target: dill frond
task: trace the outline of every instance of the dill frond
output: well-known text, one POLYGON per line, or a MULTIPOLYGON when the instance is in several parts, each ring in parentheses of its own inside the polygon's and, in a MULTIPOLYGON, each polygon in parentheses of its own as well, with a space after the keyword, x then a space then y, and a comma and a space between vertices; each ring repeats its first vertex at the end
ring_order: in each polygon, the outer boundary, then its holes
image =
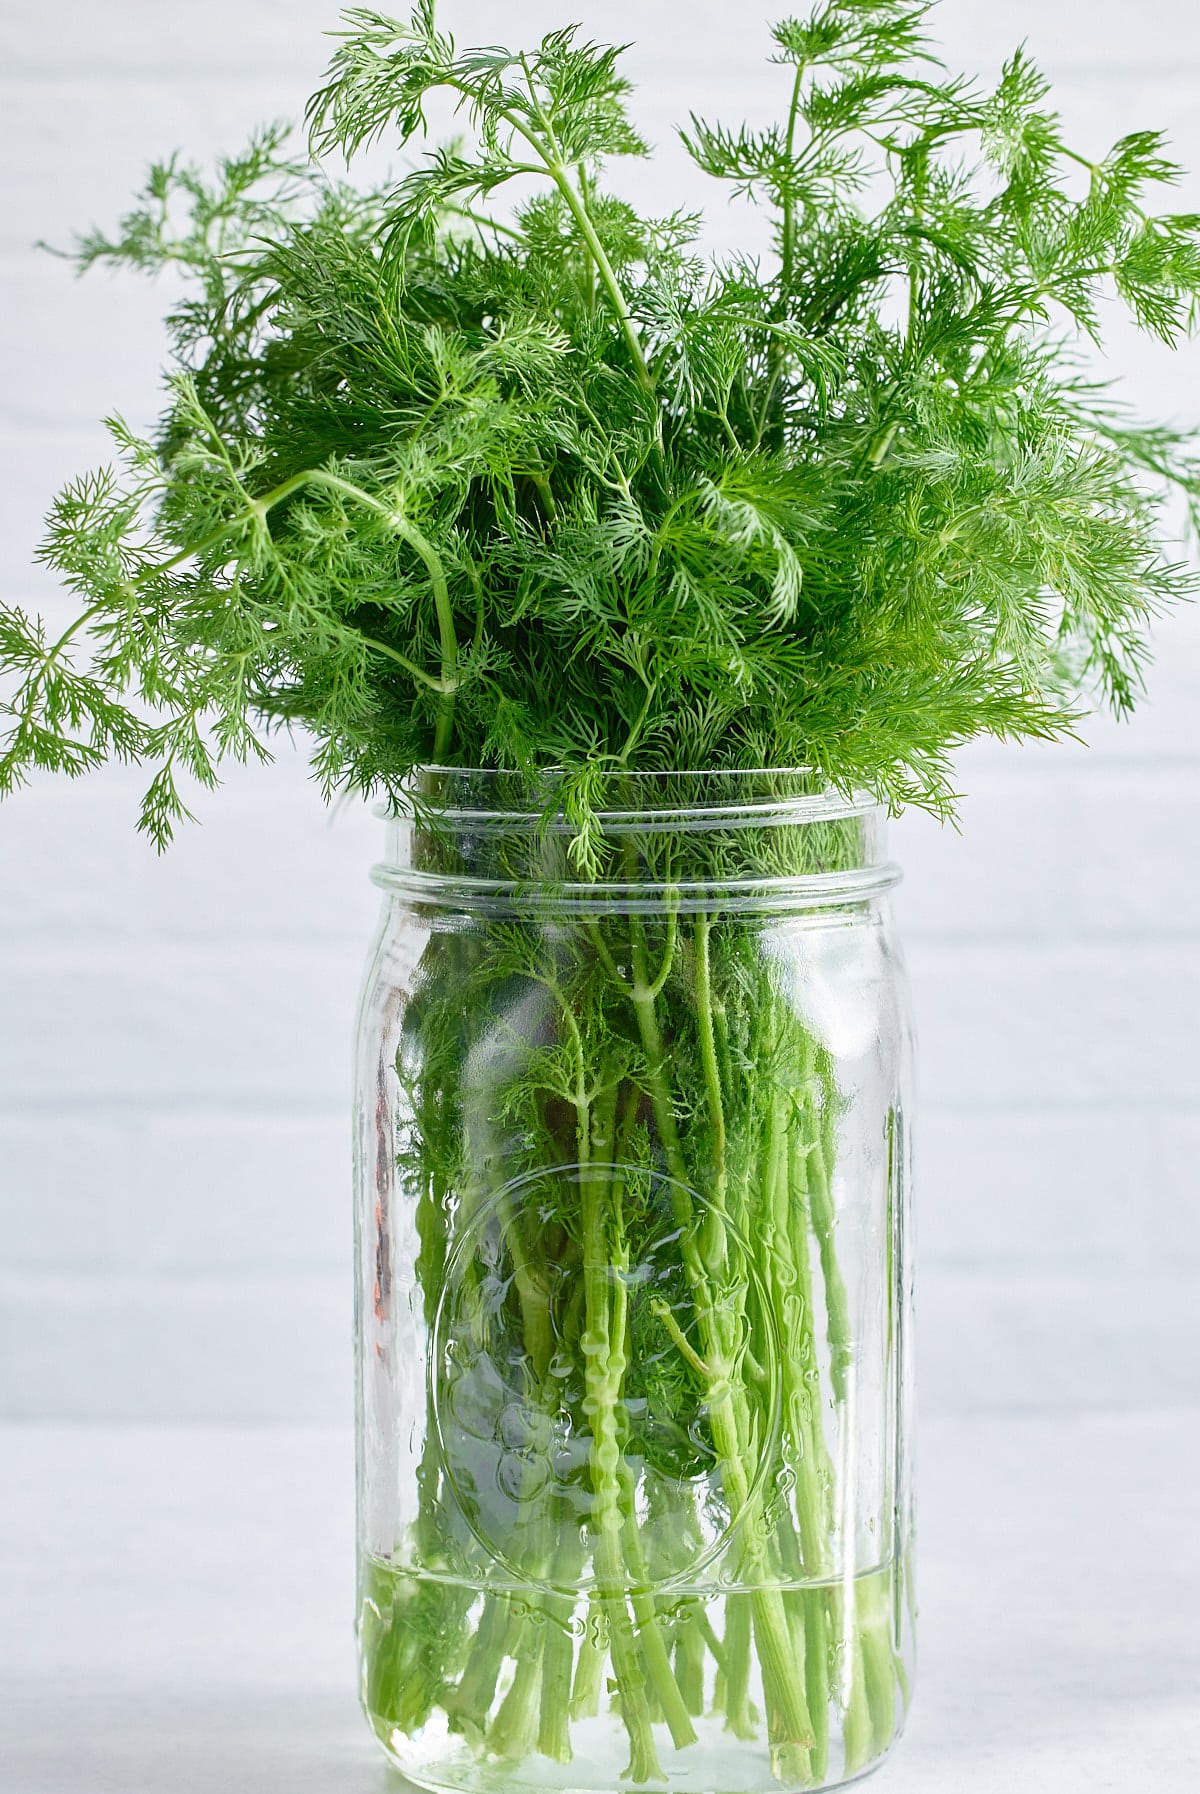
POLYGON ((81 599, 78 625, 54 643, 20 610, 0 609, 0 665, 12 676, 0 760, 0 794, 41 766, 78 774, 112 756, 145 763, 153 775, 141 823, 161 843, 186 811, 178 776, 214 783, 225 758, 267 755, 272 727, 303 725, 322 789, 395 793, 420 762, 563 768, 569 776, 639 769, 803 763, 839 787, 949 811, 953 752, 976 735, 1061 736, 1097 701, 1125 711, 1140 691, 1150 620, 1195 588, 1164 542, 1163 496, 1174 487, 1200 515, 1200 463, 1192 435, 1140 423, 1082 369, 1080 346, 1101 339, 1101 299, 1115 296, 1143 330, 1172 345, 1195 329, 1200 288, 1200 215, 1150 210, 1155 193, 1182 178, 1157 131, 1134 131, 1092 156, 1066 144, 1042 74, 1021 50, 991 92, 948 73, 932 55, 920 0, 834 0, 773 30, 781 122, 761 132, 692 119, 683 141, 711 179, 773 211, 776 254, 769 267, 700 256, 694 216, 641 217, 604 186, 611 157, 645 154, 617 50, 559 30, 529 52, 458 48, 425 0, 405 23, 362 8, 346 13, 326 85, 308 102, 309 147, 272 125, 206 177, 177 155, 158 165, 116 234, 82 237, 75 262, 183 272, 163 420, 148 438, 113 420, 115 466, 71 483, 53 504, 40 556, 81 599), (380 141, 423 155, 398 184, 362 188, 321 163, 380 141), (427 102, 436 91, 458 104, 465 136, 451 147, 425 144, 427 102))

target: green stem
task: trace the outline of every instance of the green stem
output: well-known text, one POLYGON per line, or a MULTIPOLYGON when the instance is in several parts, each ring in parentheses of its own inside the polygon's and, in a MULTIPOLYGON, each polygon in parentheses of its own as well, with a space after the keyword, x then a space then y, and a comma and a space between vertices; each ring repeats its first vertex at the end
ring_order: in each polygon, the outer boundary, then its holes
POLYGON ((573 1754, 569 1727, 574 1655, 574 1646, 570 1628, 575 1598, 567 1592, 578 1577, 582 1557, 577 1526, 565 1510, 557 1516, 558 1545, 552 1575, 555 1592, 544 1598, 545 1632, 538 1740, 538 1750, 552 1761, 570 1763, 573 1754))
POLYGON ((700 916, 695 925, 696 973, 697 984, 696 1013, 706 1094, 712 1133, 712 1203, 707 1220, 704 1254, 706 1264, 713 1271, 723 1264, 726 1253, 726 1213, 728 1184, 726 1126, 714 1024, 710 945, 711 922, 707 916, 700 916))
POLYGON ((787 1773, 796 1768, 798 1759, 815 1741, 807 1709, 802 1665, 796 1662, 793 1642, 780 1590, 772 1586, 754 1521, 761 1497, 751 1494, 755 1478, 744 1392, 737 1390, 737 1371, 727 1354, 727 1336, 716 1310, 706 1267, 694 1239, 694 1210, 669 1086, 654 991, 649 980, 644 931, 636 920, 631 927, 632 996, 648 1064, 647 1077, 661 1142, 672 1177, 676 1219, 682 1233, 681 1250, 691 1283, 710 1379, 708 1391, 709 1419, 731 1517, 742 1519, 741 1540, 744 1573, 753 1590, 749 1596, 764 1685, 774 1755, 787 1773))
POLYGON ((843 1664, 843 1691, 844 1707, 842 1723, 846 1773, 849 1777, 864 1769, 871 1759, 873 1748, 873 1728, 868 1696, 861 1636, 855 1625, 855 1592, 852 1586, 849 1590, 840 1590, 838 1610, 835 1622, 839 1636, 839 1651, 843 1664))
POLYGON ((893 1645, 889 1626, 885 1620, 875 1619, 868 1623, 862 1635, 862 1644, 868 1709, 872 1727, 873 1755, 882 1755, 893 1741, 896 1728, 896 1699, 897 1683, 893 1645))
POLYGON ((805 1661, 809 1711, 814 1731, 814 1743, 810 1756, 810 1770, 813 1781, 819 1784, 827 1778, 829 1754, 830 1663, 827 1611, 824 1590, 817 1588, 804 1591, 803 1597, 806 1650, 805 1661))
POLYGON ((644 726, 658 689, 656 682, 650 681, 647 685, 646 695, 638 714, 629 731, 621 751, 617 756, 617 764, 626 767, 644 726))
POLYGON ((534 1750, 538 1732, 542 1656, 545 1643, 545 1622, 537 1626, 527 1619, 522 1623, 520 1639, 515 1651, 516 1665, 513 1681, 489 1730, 488 1747, 491 1752, 514 1763, 523 1761, 534 1750))
POLYGON ((726 1597, 726 1624, 723 1644, 724 1664, 723 1676, 726 1729, 739 1739, 750 1740, 756 1736, 755 1716, 749 1698, 751 1663, 752 1615, 750 1600, 746 1594, 732 1593, 726 1597))
POLYGON ((626 1601, 622 1530, 624 1522, 619 1471, 621 1455, 616 1411, 625 1370, 626 1294, 622 1271, 627 1269, 627 1247, 615 1227, 609 1237, 607 1192, 609 1172, 603 1161, 611 1144, 616 1102, 615 1082, 598 1100, 594 1125, 586 1101, 578 1104, 578 1148, 580 1165, 586 1317, 584 1341, 586 1395, 584 1409, 591 1427, 590 1461, 592 1489, 590 1521, 598 1589, 607 1622, 613 1670, 620 1694, 621 1715, 630 1740, 629 1778, 636 1782, 664 1779, 657 1757, 635 1633, 626 1601), (601 1152, 600 1164, 593 1164, 593 1137, 601 1152))
POLYGON ((622 288, 581 196, 577 192, 566 168, 561 162, 551 162, 548 168, 579 228, 622 331, 641 385, 650 394, 655 393, 655 381, 647 362, 638 331, 622 288))
POLYGON ((435 761, 440 762, 447 757, 452 739, 455 696, 458 666, 458 645, 447 579, 443 563, 431 544, 421 531, 396 513, 391 520, 394 531, 414 549, 426 566, 433 589, 440 644, 442 680, 445 691, 440 704, 433 751, 435 761))
POLYGON ((607 1650, 602 1603, 592 1600, 585 1633, 580 1644, 570 1702, 570 1715, 577 1720, 598 1716, 607 1650))
MULTIPOLYGON (((583 278, 582 285, 585 308, 590 313, 594 311, 596 300, 596 265, 585 240, 583 255, 583 278)), ((585 209, 590 211, 591 198, 586 167, 580 163, 577 172, 580 196, 585 209)))
POLYGON ((834 1479, 825 1441, 820 1399, 820 1378, 815 1337, 813 1271, 807 1236, 810 1223, 808 1176, 810 1159, 807 1144, 797 1129, 793 1132, 789 1147, 790 1179, 778 1201, 791 1201, 796 1213, 780 1217, 785 1224, 780 1236, 785 1243, 787 1276, 795 1298, 784 1297, 779 1306, 790 1348, 786 1362, 789 1374, 785 1399, 796 1442, 796 1507, 805 1571, 810 1578, 822 1579, 830 1573, 830 1511, 826 1493, 834 1479))
POLYGON ((676 1636, 674 1672, 687 1712, 695 1717, 704 1713, 706 1641, 698 1614, 693 1612, 681 1622, 676 1636))
POLYGON ((586 203, 572 181, 567 161, 563 158, 551 123, 538 100, 526 65, 531 102, 546 133, 544 141, 514 112, 505 109, 498 114, 537 154, 563 197, 579 229, 624 336, 641 384, 648 393, 655 392, 655 385, 627 299, 596 230, 586 203))
POLYGON ((657 1606, 651 1590, 637 1528, 634 1481, 626 1460, 622 1457, 619 1471, 624 1515, 623 1538, 625 1563, 631 1580, 631 1600, 642 1655, 653 1691, 676 1748, 681 1749, 698 1741, 688 1707, 672 1669, 669 1653, 660 1628, 657 1606))
POLYGON ((810 1084, 809 1110, 812 1120, 812 1134, 809 1149, 809 1192, 812 1223, 819 1251, 825 1295, 831 1376, 836 1402, 844 1405, 848 1392, 849 1373, 853 1362, 853 1337, 848 1298, 837 1255, 836 1220, 831 1174, 833 1161, 832 1140, 835 1125, 836 1093, 827 1067, 820 1066, 821 1055, 813 1048, 818 1082, 810 1084))
POLYGON ((513 1268, 513 1278, 521 1311, 524 1341, 535 1382, 540 1386, 544 1383, 554 1348, 554 1333, 544 1269, 530 1258, 522 1233, 520 1216, 515 1212, 508 1186, 495 1189, 493 1198, 513 1268))
POLYGON ((463 1672, 456 1687, 446 1695, 443 1705, 454 1729, 460 1730, 473 1740, 481 1740, 495 1696, 511 1621, 510 1604, 503 1596, 493 1594, 486 1597, 484 1607, 463 1672))

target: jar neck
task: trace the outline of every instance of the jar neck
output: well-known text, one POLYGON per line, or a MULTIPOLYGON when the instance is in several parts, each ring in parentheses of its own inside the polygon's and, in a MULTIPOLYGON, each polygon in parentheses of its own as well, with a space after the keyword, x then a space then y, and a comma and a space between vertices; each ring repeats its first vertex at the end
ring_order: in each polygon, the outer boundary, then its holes
POLYGON ((547 906, 568 910, 675 907, 681 909, 807 907, 867 898, 894 885, 899 874, 886 860, 886 814, 879 804, 822 789, 809 772, 786 770, 624 774, 609 781, 583 814, 564 781, 492 771, 427 768, 415 775, 396 809, 388 812, 388 854, 373 876, 387 889, 444 907, 547 906))

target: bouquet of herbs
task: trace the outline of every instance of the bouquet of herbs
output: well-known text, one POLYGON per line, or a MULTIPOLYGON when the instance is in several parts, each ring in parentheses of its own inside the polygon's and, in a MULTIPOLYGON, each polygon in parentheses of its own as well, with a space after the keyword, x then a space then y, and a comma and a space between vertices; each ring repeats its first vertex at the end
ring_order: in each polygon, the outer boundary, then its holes
MULTIPOLYGON (((1061 737, 1099 700, 1123 713, 1138 694, 1150 619, 1193 588, 1162 542, 1171 492, 1200 510, 1200 466, 1190 434, 1132 418, 1085 359, 1113 297, 1167 345, 1193 329, 1200 286, 1200 216, 1154 208, 1179 173, 1157 132, 1134 131, 1104 153, 1068 147, 1037 67, 1018 51, 991 90, 949 75, 928 47, 924 0, 833 0, 773 28, 780 122, 758 132, 692 118, 683 140, 704 173, 775 220, 768 259, 706 257, 692 213, 642 217, 607 184, 612 160, 644 155, 618 53, 565 27, 528 52, 459 48, 424 0, 405 22, 359 8, 345 15, 326 85, 308 103, 308 155, 272 127, 208 178, 177 157, 159 165, 118 233, 82 238, 77 261, 181 272, 167 410, 150 437, 113 418, 116 464, 69 484, 53 505, 41 557, 80 598, 78 619, 55 640, 37 618, 0 606, 0 665, 9 677, 0 794, 42 767, 76 775, 115 756, 151 769, 140 825, 162 845, 186 811, 186 779, 214 786, 226 759, 267 758, 273 731, 303 729, 323 793, 371 792, 404 806, 421 767, 493 769, 566 821, 566 878, 601 881, 633 850, 667 890, 714 874, 683 836, 615 848, 603 820, 639 776, 803 768, 787 786, 950 812, 953 751, 972 737, 1061 737), (380 186, 334 177, 320 158, 421 142, 431 97, 450 96, 464 132, 380 186)), ((853 1354, 831 1197, 844 1098, 828 1051, 736 928, 671 905, 653 921, 582 914, 565 930, 515 924, 429 940, 397 1065, 404 1172, 420 1202, 421 1276, 431 1316, 482 1188, 508 1275, 495 1310, 459 1266, 465 1329, 491 1329, 526 1377, 519 1424, 533 1438, 567 1405, 584 1448, 551 1506, 527 1503, 511 1559, 542 1595, 519 1614, 462 1560, 433 1428, 412 1548, 440 1570, 414 1590, 377 1563, 363 1573, 367 1705, 389 1741, 438 1723, 499 1760, 570 1756, 572 1727, 607 1704, 628 1736, 632 1777, 650 1782, 712 1712, 738 1736, 763 1733, 778 1778, 805 1787, 828 1779, 833 1713, 848 1774, 887 1748, 905 1686, 893 1642, 891 1565, 850 1594, 829 1589, 838 1494, 824 1420, 844 1407, 853 1354), (721 1630, 701 1603, 656 1604, 653 1588, 707 1522, 686 1493, 701 1458, 744 1542, 721 1630), (759 1333, 780 1345, 789 1493, 767 1526, 756 1508, 769 1411, 759 1333), (481 1098, 473 1049, 519 992, 526 1034, 481 1098), (535 1224, 487 1184, 499 1155, 511 1180, 561 1173, 535 1224), (650 1301, 629 1272, 662 1240, 666 1200, 677 1250, 650 1301), (593 1594, 583 1639, 552 1623, 587 1561, 593 1594)), ((823 872, 853 859, 849 826, 780 837, 747 833, 720 876, 823 872)))

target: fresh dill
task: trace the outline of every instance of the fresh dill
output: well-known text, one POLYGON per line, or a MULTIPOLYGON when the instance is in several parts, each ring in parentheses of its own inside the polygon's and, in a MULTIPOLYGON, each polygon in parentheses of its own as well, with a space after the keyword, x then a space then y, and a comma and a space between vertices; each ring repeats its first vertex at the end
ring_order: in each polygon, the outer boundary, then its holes
POLYGON ((115 756, 151 770, 140 823, 161 845, 185 811, 186 778, 213 785, 226 758, 266 757, 276 728, 306 730, 321 788, 395 794, 419 763, 563 770, 580 811, 622 769, 805 766, 832 785, 948 812, 953 750, 974 736, 1061 736, 1097 698, 1124 712, 1139 692, 1150 620, 1193 588, 1165 545, 1162 506, 1171 485, 1200 508, 1200 463, 1190 434, 1138 424, 1088 372, 1080 346, 1101 339, 1102 297, 1116 294, 1144 330, 1172 345, 1194 329, 1200 283, 1200 216, 1151 209, 1179 173, 1157 131, 1136 131, 1094 156, 1066 144, 1040 72, 1018 51, 991 92, 948 74, 929 49, 924 0, 835 0, 773 29, 781 123, 760 133, 691 120, 684 142, 713 182, 772 209, 775 253, 767 262, 703 257, 692 215, 640 216, 605 184, 611 158, 644 155, 618 53, 565 28, 526 53, 459 49, 424 0, 405 23, 362 8, 346 13, 326 85, 309 101, 307 152, 273 127, 206 178, 177 156, 158 166, 115 235, 85 235, 76 262, 185 274, 188 294, 174 306, 167 412, 151 438, 110 419, 117 464, 73 481, 54 503, 40 557, 81 601, 78 620, 56 641, 24 611, 0 608, 0 665, 9 675, 0 794, 41 766, 74 775, 115 756), (464 140, 427 150, 398 185, 361 188, 326 171, 378 141, 413 152, 435 93, 458 104, 464 140))

